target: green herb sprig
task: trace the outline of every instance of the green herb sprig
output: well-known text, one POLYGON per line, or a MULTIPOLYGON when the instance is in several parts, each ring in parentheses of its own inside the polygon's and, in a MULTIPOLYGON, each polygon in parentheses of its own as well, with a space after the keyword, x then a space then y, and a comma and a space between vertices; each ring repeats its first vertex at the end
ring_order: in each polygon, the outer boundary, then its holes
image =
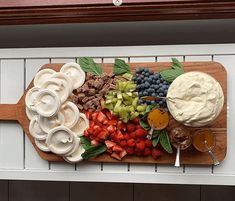
POLYGON ((163 70, 159 72, 162 78, 168 82, 173 82, 175 78, 176 78, 180 75, 184 73, 183 67, 181 63, 182 62, 179 62, 176 58, 172 58, 172 64, 170 69, 163 70))
POLYGON ((102 75, 103 71, 102 67, 96 63, 95 63, 93 59, 89 57, 81 57, 83 58, 79 58, 79 64, 81 67, 83 71, 91 73, 97 75, 102 75))
POLYGON ((115 61, 113 69, 113 73, 116 75, 121 75, 126 73, 130 73, 131 71, 129 66, 124 60, 120 59, 115 59, 115 61))

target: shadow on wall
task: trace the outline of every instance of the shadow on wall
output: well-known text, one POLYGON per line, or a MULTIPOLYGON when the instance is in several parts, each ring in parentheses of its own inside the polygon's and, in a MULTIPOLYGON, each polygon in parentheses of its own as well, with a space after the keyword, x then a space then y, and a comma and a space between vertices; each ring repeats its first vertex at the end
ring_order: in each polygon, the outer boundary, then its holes
POLYGON ((143 22, 131 22, 109 23, 95 23, 73 24, 32 25, 22 25, 0 26, 0 48, 33 47, 58 47, 93 46, 108 46, 117 45, 121 46, 126 45, 140 45, 185 44, 221 43, 231 43, 235 42, 235 19, 230 19, 226 20, 197 20, 193 21, 189 20, 179 21, 165 21, 143 22))

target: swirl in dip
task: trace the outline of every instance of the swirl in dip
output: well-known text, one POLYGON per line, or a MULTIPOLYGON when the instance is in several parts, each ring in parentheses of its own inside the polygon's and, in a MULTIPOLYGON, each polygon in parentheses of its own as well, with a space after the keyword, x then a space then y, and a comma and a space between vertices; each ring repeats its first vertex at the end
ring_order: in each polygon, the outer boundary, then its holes
POLYGON ((211 76, 205 73, 193 71, 191 72, 185 73, 176 78, 169 87, 167 95, 167 104, 169 111, 175 120, 182 123, 187 126, 195 127, 199 127, 207 125, 214 121, 221 111, 223 107, 224 102, 224 98, 223 91, 219 83, 211 76))

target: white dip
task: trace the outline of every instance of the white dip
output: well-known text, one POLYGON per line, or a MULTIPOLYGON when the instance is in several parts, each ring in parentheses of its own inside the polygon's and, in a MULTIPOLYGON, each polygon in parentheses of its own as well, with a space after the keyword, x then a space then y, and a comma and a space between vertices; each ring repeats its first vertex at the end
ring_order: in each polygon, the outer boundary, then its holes
POLYGON ((214 121, 221 111, 223 107, 224 102, 224 98, 223 91, 219 83, 211 76, 205 73, 199 72, 189 72, 183 74, 175 79, 170 86, 168 90, 167 97, 167 104, 169 111, 175 120, 182 123, 187 126, 195 127, 199 127, 207 125, 214 121))

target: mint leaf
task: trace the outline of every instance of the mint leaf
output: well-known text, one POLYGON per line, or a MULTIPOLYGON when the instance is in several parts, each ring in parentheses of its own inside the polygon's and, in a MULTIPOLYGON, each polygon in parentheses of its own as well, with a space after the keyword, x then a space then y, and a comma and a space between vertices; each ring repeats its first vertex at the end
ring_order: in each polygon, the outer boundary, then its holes
POLYGON ((150 130, 151 128, 147 122, 143 119, 140 119, 139 123, 142 128, 146 130, 150 130))
POLYGON ((162 130, 154 130, 153 133, 152 137, 154 138, 159 136, 162 132, 162 130))
POLYGON ((159 73, 163 79, 170 83, 174 81, 174 79, 178 77, 179 76, 184 73, 183 67, 181 63, 175 58, 172 58, 172 62, 173 62, 170 69, 163 70, 159 72, 159 73))
POLYGON ((159 134, 157 137, 152 140, 152 143, 153 147, 156 147, 159 142, 160 136, 159 134))
POLYGON ((169 139, 168 135, 166 131, 167 130, 163 130, 161 134, 160 135, 160 143, 164 150, 169 153, 173 153, 171 145, 169 139))
POLYGON ((103 153, 107 150, 107 148, 105 144, 100 144, 96 146, 93 146, 89 148, 82 154, 82 158, 86 160, 87 160, 94 157, 99 155, 103 153))
POLYGON ((80 137, 80 142, 83 148, 86 150, 92 147, 90 140, 83 136, 80 137))
POLYGON ((129 65, 127 64, 126 63, 124 60, 119 59, 115 59, 114 67, 113 69, 113 73, 116 75, 121 75, 125 73, 127 73, 131 71, 129 65))
POLYGON ((79 58, 79 64, 81 67, 83 71, 91 73, 97 75, 102 75, 103 71, 103 69, 99 65, 95 63, 93 59, 88 57, 81 57, 83 58, 79 58))

